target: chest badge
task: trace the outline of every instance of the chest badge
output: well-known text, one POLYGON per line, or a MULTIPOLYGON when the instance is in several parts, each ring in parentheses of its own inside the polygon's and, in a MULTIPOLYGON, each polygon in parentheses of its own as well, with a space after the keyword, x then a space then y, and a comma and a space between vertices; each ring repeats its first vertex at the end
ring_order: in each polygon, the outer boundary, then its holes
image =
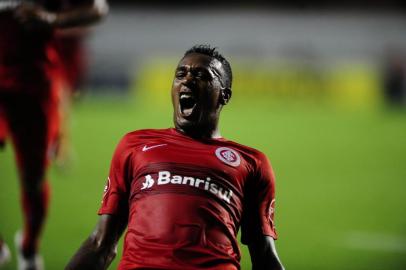
POLYGON ((216 149, 215 153, 218 159, 225 163, 226 164, 234 167, 238 167, 240 165, 241 159, 239 154, 234 150, 230 148, 226 147, 221 147, 216 149))

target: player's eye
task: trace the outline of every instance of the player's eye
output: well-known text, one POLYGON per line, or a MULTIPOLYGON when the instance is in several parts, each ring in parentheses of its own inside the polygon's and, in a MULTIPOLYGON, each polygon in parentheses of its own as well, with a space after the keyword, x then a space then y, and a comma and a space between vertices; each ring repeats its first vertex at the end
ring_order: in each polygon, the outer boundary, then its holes
POLYGON ((197 72, 199 73, 196 73, 195 77, 200 79, 204 77, 204 74, 201 72, 197 72))
POLYGON ((197 79, 204 80, 208 80, 209 78, 208 74, 205 72, 196 72, 194 75, 195 78, 197 79))
POLYGON ((186 76, 186 72, 181 70, 177 71, 175 74, 176 78, 182 78, 186 76))

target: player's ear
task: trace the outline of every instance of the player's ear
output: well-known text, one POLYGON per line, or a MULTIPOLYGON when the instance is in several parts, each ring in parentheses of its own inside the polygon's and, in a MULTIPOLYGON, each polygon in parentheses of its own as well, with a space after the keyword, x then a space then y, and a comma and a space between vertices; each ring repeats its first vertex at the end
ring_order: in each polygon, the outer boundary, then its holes
POLYGON ((232 95, 232 92, 230 88, 222 88, 220 94, 220 102, 222 105, 226 105, 230 100, 232 95))

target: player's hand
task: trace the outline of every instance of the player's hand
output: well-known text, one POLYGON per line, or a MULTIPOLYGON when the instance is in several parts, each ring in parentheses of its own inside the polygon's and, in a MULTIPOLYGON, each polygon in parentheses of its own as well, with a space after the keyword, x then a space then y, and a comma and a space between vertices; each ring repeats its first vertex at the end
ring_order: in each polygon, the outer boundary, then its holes
POLYGON ((57 16, 53 13, 48 11, 42 7, 36 4, 26 2, 22 2, 15 10, 14 15, 16 19, 26 28, 29 30, 35 30, 39 31, 44 30, 48 30, 52 28, 57 18, 57 16))
POLYGON ((9 13, 14 11, 21 3, 19 1, 15 0, 2 0, 4 1, 0 1, 0 14, 9 13))

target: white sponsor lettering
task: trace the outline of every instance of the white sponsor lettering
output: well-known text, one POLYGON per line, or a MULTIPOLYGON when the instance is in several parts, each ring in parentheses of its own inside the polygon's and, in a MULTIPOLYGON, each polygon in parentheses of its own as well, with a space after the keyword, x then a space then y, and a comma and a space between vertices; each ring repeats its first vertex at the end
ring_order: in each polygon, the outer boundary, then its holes
MULTIPOLYGON (((157 184, 160 185, 167 184, 169 183, 171 179, 170 178, 171 174, 169 172, 165 171, 160 171, 159 173, 158 180, 157 184)), ((149 175, 145 176, 148 177, 153 178, 149 175)))
POLYGON ((142 190, 145 189, 150 188, 154 185, 154 181, 152 177, 150 175, 146 175, 148 176, 145 176, 145 181, 142 185, 144 186, 140 189, 142 190))
POLYGON ((217 196, 221 199, 229 203, 233 194, 232 190, 224 188, 213 182, 210 177, 206 177, 206 179, 201 179, 189 176, 172 175, 169 171, 158 171, 158 179, 155 181, 150 174, 145 176, 145 181, 142 185, 141 190, 152 188, 156 181, 157 186, 161 185, 174 184, 188 185, 189 186, 205 190, 217 196))

